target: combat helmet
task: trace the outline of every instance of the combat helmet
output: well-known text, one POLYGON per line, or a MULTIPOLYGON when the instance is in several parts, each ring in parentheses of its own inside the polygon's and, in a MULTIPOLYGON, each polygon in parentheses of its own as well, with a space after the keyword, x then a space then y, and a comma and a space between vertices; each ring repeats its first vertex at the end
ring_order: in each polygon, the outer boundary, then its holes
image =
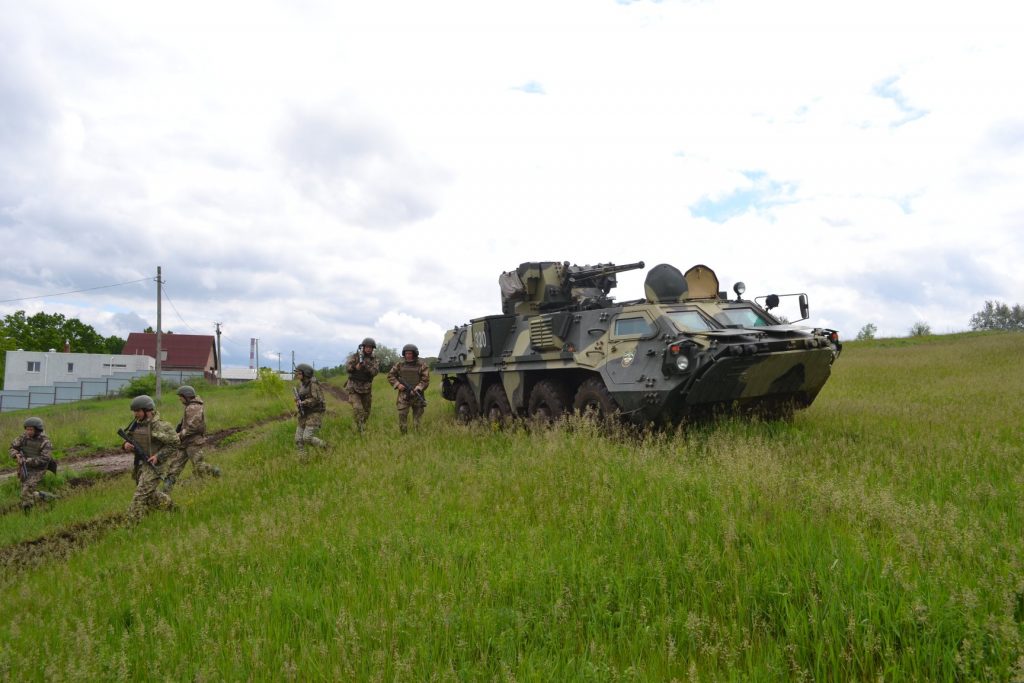
POLYGON ((414 358, 418 358, 419 354, 418 347, 414 344, 409 343, 405 345, 402 350, 402 355, 404 359, 405 353, 410 351, 414 354, 414 358))
POLYGON ((156 406, 154 401, 150 396, 142 394, 136 397, 131 401, 130 408, 132 411, 141 410, 149 411, 156 410, 156 406))
POLYGON ((301 374, 306 377, 312 377, 314 373, 314 368, 310 365, 305 363, 301 363, 295 366, 295 371, 301 374))
POLYGON ((367 337, 362 342, 359 346, 369 346, 375 349, 377 344, 373 338, 367 337))
POLYGON ((182 385, 176 390, 177 395, 181 396, 187 399, 191 399, 195 398, 197 394, 195 390, 192 386, 188 385, 182 385))
POLYGON ((35 417, 28 417, 24 422, 23 427, 27 428, 32 427, 36 429, 38 433, 44 431, 44 424, 41 418, 35 417))

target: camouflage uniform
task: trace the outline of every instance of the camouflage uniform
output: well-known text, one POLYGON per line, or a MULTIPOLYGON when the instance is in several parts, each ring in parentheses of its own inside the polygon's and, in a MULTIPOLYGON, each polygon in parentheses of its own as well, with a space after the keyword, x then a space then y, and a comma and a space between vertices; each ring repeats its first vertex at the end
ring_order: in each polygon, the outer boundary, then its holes
POLYGON ((148 463, 142 463, 138 471, 137 487, 128 510, 128 517, 132 520, 138 520, 151 508, 170 509, 173 505, 170 497, 165 493, 158 490, 164 466, 168 458, 175 454, 180 445, 179 436, 171 424, 161 419, 158 412, 153 411, 149 419, 135 421, 129 432, 135 441, 142 449, 146 458, 157 455, 157 463, 154 467, 148 463))
POLYGON ((400 382, 419 392, 418 396, 411 391, 399 390, 396 403, 400 430, 404 434, 407 430, 408 414, 411 407, 414 420, 414 426, 418 427, 425 407, 425 400, 421 394, 429 386, 430 371, 427 363, 419 359, 408 361, 403 359, 395 364, 389 372, 387 378, 392 387, 398 388, 400 382))
POLYGON ((360 353, 352 353, 346 364, 348 380, 345 386, 352 409, 357 428, 362 431, 369 416, 372 402, 372 385, 373 379, 379 372, 379 360, 374 356, 364 356, 361 364, 359 359, 360 353))
POLYGON ((193 470, 196 476, 220 476, 220 470, 205 462, 203 455, 202 447, 205 443, 205 436, 206 428, 204 410, 204 403, 198 395, 188 399, 184 407, 184 413, 178 432, 181 447, 168 459, 168 466, 163 489, 166 493, 170 493, 187 462, 191 461, 193 465, 193 470))
POLYGON ((311 444, 320 448, 326 447, 326 443, 315 435, 321 426, 326 406, 322 389, 316 377, 307 378, 303 377, 298 388, 298 405, 304 414, 299 415, 294 439, 296 446, 300 453, 305 453, 305 444, 311 444))
POLYGON ((25 466, 24 470, 19 466, 19 478, 21 482, 21 490, 20 503, 22 509, 26 511, 33 507, 37 498, 42 497, 36 489, 43 478, 52 460, 52 445, 45 433, 40 432, 34 437, 30 437, 26 434, 22 434, 12 442, 9 452, 12 458, 23 457, 25 466))

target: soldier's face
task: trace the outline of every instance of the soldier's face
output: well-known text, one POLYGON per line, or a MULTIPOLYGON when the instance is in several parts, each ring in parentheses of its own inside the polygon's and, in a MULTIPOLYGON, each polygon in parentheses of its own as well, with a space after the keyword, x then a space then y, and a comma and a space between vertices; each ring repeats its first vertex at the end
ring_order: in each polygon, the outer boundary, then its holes
POLYGON ((145 420, 147 416, 146 411, 142 409, 132 411, 134 416, 136 420, 141 421, 145 420))
POLYGON ((30 438, 35 438, 36 434, 36 428, 31 426, 24 427, 25 435, 30 438))
POLYGON ((370 346, 363 346, 362 349, 364 355, 367 356, 372 356, 374 349, 374 347, 370 346))
POLYGON ((406 361, 412 361, 416 358, 414 352, 410 351, 406 351, 403 355, 406 361))

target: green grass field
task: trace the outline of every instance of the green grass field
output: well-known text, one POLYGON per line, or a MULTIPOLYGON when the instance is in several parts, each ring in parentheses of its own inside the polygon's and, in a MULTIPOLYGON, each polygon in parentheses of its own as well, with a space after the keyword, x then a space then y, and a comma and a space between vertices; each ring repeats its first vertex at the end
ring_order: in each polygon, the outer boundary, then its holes
MULTIPOLYGON (((0 676, 9 680, 531 680, 1024 680, 1024 363, 1024 334, 954 335, 848 344, 818 402, 788 423, 723 422, 676 434, 608 435, 578 420, 550 430, 456 426, 451 408, 432 385, 422 430, 399 436, 391 392, 379 378, 368 435, 356 437, 349 409, 334 399, 322 435, 332 446, 300 465, 291 442, 295 422, 280 417, 291 403, 288 391, 268 397, 248 387, 204 390, 211 429, 252 424, 246 434, 206 454, 226 472, 220 480, 184 483, 175 493, 178 511, 153 514, 133 529, 115 521, 131 497, 132 481, 126 475, 70 491, 51 509, 0 516, 1 567, 0 676)), ((64 445, 116 446, 106 435, 129 417, 125 401, 51 408, 43 415, 64 445)), ((24 413, 0 417, 4 438, 14 439, 24 413)), ((162 410, 176 420, 180 409, 170 404, 162 410)))

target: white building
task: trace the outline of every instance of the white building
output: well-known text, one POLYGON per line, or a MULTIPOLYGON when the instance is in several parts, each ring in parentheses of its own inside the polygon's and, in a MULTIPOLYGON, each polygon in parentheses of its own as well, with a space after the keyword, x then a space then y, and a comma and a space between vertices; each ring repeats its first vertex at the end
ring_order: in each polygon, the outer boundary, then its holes
POLYGON ((72 382, 84 379, 95 379, 111 376, 115 373, 155 372, 155 358, 142 355, 122 355, 27 351, 6 351, 6 361, 3 390, 23 390, 39 386, 51 386, 58 382, 72 382))

